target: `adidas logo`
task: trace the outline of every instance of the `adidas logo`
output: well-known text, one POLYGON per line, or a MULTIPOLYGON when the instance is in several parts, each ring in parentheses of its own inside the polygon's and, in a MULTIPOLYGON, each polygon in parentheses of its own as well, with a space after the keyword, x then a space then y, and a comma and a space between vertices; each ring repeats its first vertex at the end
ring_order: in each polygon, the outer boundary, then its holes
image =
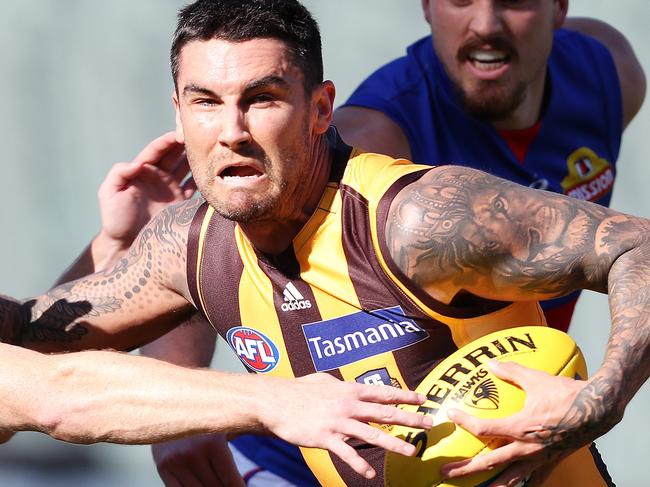
POLYGON ((286 312, 289 311, 293 311, 301 309, 308 309, 312 306, 310 301, 304 298, 304 297, 295 286, 293 283, 289 282, 285 287, 283 291, 284 301, 285 302, 281 305, 281 309, 286 312))

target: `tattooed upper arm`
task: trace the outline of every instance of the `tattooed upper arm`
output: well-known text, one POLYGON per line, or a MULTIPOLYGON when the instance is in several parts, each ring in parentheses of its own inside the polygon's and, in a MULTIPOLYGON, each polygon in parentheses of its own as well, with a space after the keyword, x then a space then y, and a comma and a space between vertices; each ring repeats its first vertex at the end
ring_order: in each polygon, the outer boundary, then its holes
POLYGON ((473 169, 453 166, 443 166, 430 171, 418 181, 403 189, 393 201, 387 224, 387 242, 393 259, 406 274, 438 300, 449 303, 459 291, 464 290, 488 299, 509 300, 546 299, 565 294, 581 287, 606 292, 608 271, 618 256, 633 247, 643 232, 647 233, 647 222, 624 215, 592 203, 581 201, 545 191, 530 189, 473 169))
POLYGON ((202 201, 190 200, 165 209, 143 228, 129 250, 128 255, 112 268, 62 285, 37 298, 24 302, 17 313, 8 303, 0 302, 0 315, 23 316, 19 336, 13 340, 31 348, 46 351, 74 350, 92 348, 106 348, 131 349, 160 336, 184 319, 192 310, 187 298, 186 263, 187 236, 192 218, 202 201))

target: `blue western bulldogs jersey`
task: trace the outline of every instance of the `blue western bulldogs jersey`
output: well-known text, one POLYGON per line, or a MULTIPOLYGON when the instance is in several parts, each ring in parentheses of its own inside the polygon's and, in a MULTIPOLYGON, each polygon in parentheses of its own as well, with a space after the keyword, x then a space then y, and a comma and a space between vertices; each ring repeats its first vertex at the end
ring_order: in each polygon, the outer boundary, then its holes
MULTIPOLYGON (((382 112, 400 126, 409 141, 413 162, 425 164, 438 164, 452 163, 474 167, 523 185, 549 190, 606 205, 610 203, 623 127, 623 115, 621 89, 613 60, 607 49, 596 40, 577 32, 561 29, 555 32, 553 49, 548 62, 548 80, 545 106, 539 128, 522 161, 517 158, 506 141, 490 123, 468 115, 459 103, 452 83, 435 53, 431 37, 423 38, 409 47, 406 55, 380 68, 363 82, 346 102, 345 106, 361 106, 382 112)), ((563 329, 567 327, 577 294, 543 303, 545 311, 556 309, 560 318, 556 322, 549 317, 549 324, 563 329), (561 312, 560 307, 570 309, 561 312)))

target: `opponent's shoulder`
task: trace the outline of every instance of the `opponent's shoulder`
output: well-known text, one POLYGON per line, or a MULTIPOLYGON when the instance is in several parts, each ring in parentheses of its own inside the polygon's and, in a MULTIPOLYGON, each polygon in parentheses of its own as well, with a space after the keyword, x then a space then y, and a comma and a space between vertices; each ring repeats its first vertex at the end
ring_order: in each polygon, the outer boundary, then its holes
POLYGON ((333 123, 343 138, 347 143, 363 150, 388 155, 393 157, 410 159, 411 155, 409 142, 401 127, 387 115, 380 110, 358 106, 349 105, 337 109, 334 115, 333 123))
POLYGON ((624 125, 629 124, 641 107, 645 97, 646 89, 646 80, 644 72, 632 46, 624 34, 611 25, 598 19, 581 17, 566 18, 564 27, 569 30, 579 32, 597 40, 607 48, 614 62, 619 80, 623 99, 624 125))

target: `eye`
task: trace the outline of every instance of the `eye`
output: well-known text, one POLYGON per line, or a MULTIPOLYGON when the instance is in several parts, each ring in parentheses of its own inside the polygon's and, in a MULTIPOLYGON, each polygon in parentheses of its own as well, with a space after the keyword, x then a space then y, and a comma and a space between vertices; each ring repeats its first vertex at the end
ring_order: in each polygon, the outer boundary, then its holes
POLYGON ((493 200, 492 205, 494 210, 498 212, 503 212, 507 211, 507 204, 506 200, 499 196, 493 200))
POLYGON ((253 96, 249 99, 249 105, 265 105, 273 102, 276 98, 272 94, 268 93, 260 93, 253 96))
POLYGON ((216 101, 212 99, 208 98, 200 98, 193 101, 193 104, 202 107, 212 107, 217 105, 216 101))

